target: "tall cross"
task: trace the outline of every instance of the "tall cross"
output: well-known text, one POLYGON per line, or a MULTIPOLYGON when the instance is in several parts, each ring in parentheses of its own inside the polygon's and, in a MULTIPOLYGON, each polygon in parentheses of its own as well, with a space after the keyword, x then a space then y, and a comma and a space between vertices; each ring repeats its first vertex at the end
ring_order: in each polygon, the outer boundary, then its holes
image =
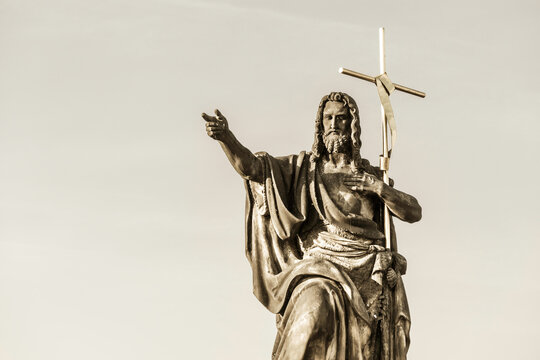
MULTIPOLYGON (((380 167, 383 172, 383 180, 388 186, 389 182, 388 172, 389 168, 390 153, 388 143, 388 131, 389 121, 392 133, 392 148, 395 137, 395 126, 393 123, 393 114, 388 96, 393 89, 397 90, 423 98, 425 97, 425 93, 414 89, 397 84, 392 84, 386 75, 385 54, 385 48, 384 27, 379 28, 379 52, 380 76, 374 77, 343 68, 339 68, 339 73, 354 77, 377 84, 381 101, 382 140, 383 149, 383 153, 380 159, 380 167), (386 94, 383 93, 385 90, 386 94)), ((386 247, 397 252, 397 243, 392 241, 390 219, 390 215, 388 207, 384 205, 384 226, 386 242, 386 247)))

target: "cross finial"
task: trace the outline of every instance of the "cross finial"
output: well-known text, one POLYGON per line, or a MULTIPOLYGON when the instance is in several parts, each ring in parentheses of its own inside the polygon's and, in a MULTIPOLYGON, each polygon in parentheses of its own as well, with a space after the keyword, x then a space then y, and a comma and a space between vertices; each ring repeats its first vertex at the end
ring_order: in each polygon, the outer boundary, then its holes
MULTIPOLYGON (((378 89, 381 100, 381 112, 383 147, 383 151, 380 160, 380 167, 383 172, 383 181, 389 185, 389 178, 388 174, 390 155, 387 130, 390 123, 392 135, 392 147, 395 140, 395 125, 392 108, 389 99, 389 95, 394 89, 424 98, 426 94, 424 92, 416 90, 397 84, 391 82, 386 75, 385 40, 385 30, 382 26, 379 30, 379 64, 380 76, 374 77, 343 68, 339 68, 338 72, 344 74, 377 84, 378 89)), ((384 225, 386 241, 386 247, 391 249, 397 252, 397 243, 391 241, 390 214, 387 206, 385 204, 384 215, 384 225)))

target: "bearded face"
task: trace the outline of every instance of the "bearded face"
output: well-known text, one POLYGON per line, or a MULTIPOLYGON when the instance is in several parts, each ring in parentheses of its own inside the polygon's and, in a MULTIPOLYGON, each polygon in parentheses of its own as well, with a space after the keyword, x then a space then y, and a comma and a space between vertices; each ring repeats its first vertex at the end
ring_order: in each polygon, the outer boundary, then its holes
POLYGON ((350 137, 346 135, 339 135, 335 133, 331 133, 323 136, 323 141, 327 150, 329 154, 334 153, 344 153, 350 150, 350 137))
POLYGON ((334 153, 343 153, 350 151, 351 135, 351 129, 350 125, 351 119, 348 108, 343 102, 337 101, 328 101, 325 105, 322 122, 323 126, 323 141, 329 154, 334 153))

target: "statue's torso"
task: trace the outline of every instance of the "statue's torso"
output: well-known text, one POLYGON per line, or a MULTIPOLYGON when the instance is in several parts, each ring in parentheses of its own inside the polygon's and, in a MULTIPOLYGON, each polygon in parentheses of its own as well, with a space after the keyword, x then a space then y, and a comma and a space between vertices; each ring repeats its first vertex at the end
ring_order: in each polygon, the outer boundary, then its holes
MULTIPOLYGON (((345 217, 341 221, 348 222, 349 215, 366 219, 366 223, 370 228, 373 226, 378 227, 380 215, 380 202, 374 194, 354 191, 344 185, 345 178, 354 174, 349 165, 339 167, 327 162, 317 164, 317 180, 325 189, 325 196, 319 206, 324 208, 336 206, 345 217)), ((331 248, 337 251, 336 256, 340 252, 349 252, 351 245, 354 249, 357 245, 366 246, 382 244, 381 238, 368 236, 362 232, 356 233, 346 229, 346 224, 332 220, 319 213, 316 221, 310 223, 300 235, 304 252, 308 254, 313 247, 321 247, 331 248), (342 238, 346 242, 340 245, 338 240, 332 236, 328 237, 328 232, 342 238)), ((314 199, 314 203, 320 201, 314 199)))
POLYGON ((368 219, 376 221, 376 212, 378 209, 378 200, 373 194, 365 193, 360 193, 352 190, 344 185, 344 178, 354 175, 350 166, 340 167, 336 167, 329 163, 321 164, 319 173, 327 191, 333 201, 344 214, 356 214, 368 219))
MULTIPOLYGON (((384 243, 382 239, 372 239, 347 231, 338 224, 330 223, 327 219, 319 218, 315 225, 305 232, 299 234, 300 242, 304 256, 310 258, 321 258, 340 266, 356 285, 364 301, 368 307, 372 304, 380 293, 380 285, 371 279, 373 268, 377 258, 377 253, 384 250, 384 243)), ((346 177, 354 175, 350 167, 338 167, 319 164, 317 173, 334 205, 338 207, 344 215, 355 214, 378 223, 380 209, 378 200, 375 195, 366 192, 362 193, 351 190, 343 184, 346 177)))

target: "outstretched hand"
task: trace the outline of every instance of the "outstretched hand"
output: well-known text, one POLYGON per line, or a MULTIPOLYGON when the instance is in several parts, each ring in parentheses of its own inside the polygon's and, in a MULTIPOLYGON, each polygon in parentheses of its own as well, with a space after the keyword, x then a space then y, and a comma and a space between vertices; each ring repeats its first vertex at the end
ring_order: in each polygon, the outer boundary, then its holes
POLYGON ((344 185, 351 189, 352 191, 363 192, 371 192, 379 195, 381 194, 384 183, 375 176, 367 173, 363 173, 359 175, 347 176, 344 180, 344 185))
POLYGON ((201 115, 206 122, 206 129, 208 136, 215 140, 222 141, 225 139, 229 132, 228 123, 226 119, 218 109, 213 112, 215 112, 215 116, 211 116, 204 113, 201 115))

